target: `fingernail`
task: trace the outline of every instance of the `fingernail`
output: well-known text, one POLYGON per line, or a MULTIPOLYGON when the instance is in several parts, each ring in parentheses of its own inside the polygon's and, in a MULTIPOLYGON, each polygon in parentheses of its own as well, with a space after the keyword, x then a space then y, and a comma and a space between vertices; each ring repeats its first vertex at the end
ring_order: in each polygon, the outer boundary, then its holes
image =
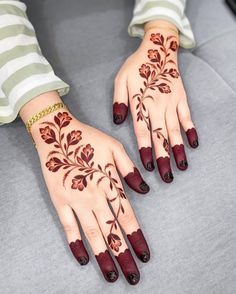
POLYGON ((130 273, 128 276, 128 280, 131 285, 135 285, 139 282, 140 278, 140 276, 135 273, 130 273))
POLYGON ((113 104, 113 120, 115 124, 120 124, 126 119, 128 111, 128 108, 126 104, 122 103, 117 103, 117 102, 113 104))
POLYGON ((199 145, 198 140, 194 140, 192 143, 192 147, 195 148, 197 148, 199 145))
POLYGON ((107 273, 107 277, 109 281, 114 282, 117 280, 118 276, 116 272, 115 271, 111 271, 107 273))
POLYGON ((148 162, 146 165, 146 169, 149 171, 153 171, 154 170, 154 166, 153 162, 148 162))
POLYGON ((184 170, 188 167, 188 162, 185 160, 183 160, 178 163, 178 164, 181 169, 184 170))
POLYGON ((140 259, 143 260, 141 261, 145 263, 149 261, 150 259, 150 254, 148 252, 144 252, 140 255, 140 259))
POLYGON ((78 262, 79 262, 81 266, 86 265, 89 261, 87 257, 83 256, 82 256, 78 258, 78 262))
POLYGON ((139 149, 140 157, 144 167, 145 167, 145 169, 149 171, 153 171, 154 170, 154 166, 152 154, 152 148, 150 147, 141 147, 143 148, 139 149))
POLYGON ((171 183, 172 182, 174 178, 172 172, 170 171, 166 173, 165 172, 163 179, 164 177, 164 181, 167 183, 171 183))
POLYGON ((149 192, 150 188, 147 184, 143 181, 139 186, 140 189, 145 193, 149 192))

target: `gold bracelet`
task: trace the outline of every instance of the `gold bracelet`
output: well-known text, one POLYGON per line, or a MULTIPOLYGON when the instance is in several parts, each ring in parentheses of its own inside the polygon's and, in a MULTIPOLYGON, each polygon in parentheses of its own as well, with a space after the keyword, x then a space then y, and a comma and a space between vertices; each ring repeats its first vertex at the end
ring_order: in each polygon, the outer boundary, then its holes
POLYGON ((144 29, 145 33, 150 30, 153 29, 160 29, 165 30, 172 31, 178 35, 179 35, 179 34, 178 30, 174 29, 175 28, 161 26, 157 25, 152 25, 154 26, 147 26, 146 30, 144 26, 144 29))
POLYGON ((61 102, 57 103, 56 103, 48 107, 33 115, 26 123, 26 127, 28 132, 31 134, 31 128, 33 124, 43 117, 57 110, 62 108, 66 108, 66 106, 61 102))

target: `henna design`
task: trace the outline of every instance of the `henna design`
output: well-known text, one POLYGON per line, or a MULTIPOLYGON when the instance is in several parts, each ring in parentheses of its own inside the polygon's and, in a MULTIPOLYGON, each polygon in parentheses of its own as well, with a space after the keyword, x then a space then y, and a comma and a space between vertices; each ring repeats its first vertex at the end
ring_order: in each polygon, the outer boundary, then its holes
POLYGON ((152 148, 150 147, 142 147, 139 151, 141 159, 141 160, 143 164, 146 169, 146 170, 150 171, 154 170, 154 165, 152 155, 152 148))
POLYGON ((163 181, 167 183, 171 183, 172 182, 174 177, 173 176, 171 169, 170 162, 170 157, 166 157, 168 156, 164 157, 160 157, 156 160, 158 168, 158 170, 160 174, 163 181))
POLYGON ((108 250, 104 250, 106 251, 104 252, 99 253, 99 255, 95 255, 95 257, 102 272, 105 278, 108 282, 115 282, 118 278, 119 274, 115 264, 108 250))
POLYGON ((138 283, 140 278, 140 274, 136 264, 132 255, 129 249, 127 247, 124 252, 120 253, 119 254, 116 258, 121 268, 123 273, 127 280, 131 285, 134 285, 138 283))
POLYGON ((182 144, 178 145, 174 145, 172 149, 177 166, 180 170, 186 170, 188 166, 188 164, 185 152, 184 145, 182 144))
POLYGON ((199 145, 197 132, 195 128, 190 128, 192 129, 188 129, 186 133, 188 140, 189 143, 192 148, 197 148, 198 146, 199 145))
POLYGON ((149 261, 150 257, 150 251, 148 245, 140 228, 139 229, 131 234, 128 234, 127 237, 134 250, 134 251, 140 260, 145 263, 149 261))
POLYGON ((48 160, 46 164, 47 169, 52 172, 56 172, 59 170, 66 170, 62 182, 64 187, 67 179, 71 174, 72 172, 79 171, 79 175, 78 173, 72 177, 71 184, 71 189, 82 191, 87 187, 88 181, 92 181, 95 173, 100 175, 100 177, 97 181, 97 186, 103 181, 107 180, 111 191, 116 191, 116 196, 111 199, 108 199, 109 202, 120 201, 116 215, 113 219, 106 222, 110 227, 110 232, 107 237, 107 241, 111 249, 115 250, 117 253, 122 243, 120 237, 113 232, 117 229, 116 218, 118 218, 120 213, 125 213, 124 208, 121 202, 122 199, 126 199, 125 193, 121 187, 119 187, 118 182, 111 174, 110 168, 115 166, 109 162, 103 169, 98 163, 95 168, 95 164, 92 160, 94 156, 94 148, 89 144, 85 145, 81 144, 76 147, 82 139, 82 132, 79 130, 73 130, 67 133, 62 129, 70 124, 71 118, 67 112, 59 113, 54 118, 54 123, 48 121, 40 123, 46 127, 40 129, 41 138, 48 144, 53 144, 54 148, 48 155, 48 160))
POLYGON ((162 128, 158 128, 152 131, 155 133, 156 133, 158 139, 163 139, 163 147, 165 151, 166 151, 169 156, 170 154, 170 150, 168 141, 162 133, 161 130, 162 132, 162 128))
POLYGON ((149 117, 144 101, 147 99, 155 100, 152 95, 148 94, 148 90, 153 90, 158 89, 162 93, 168 94, 172 92, 170 86, 171 82, 171 78, 179 78, 179 72, 174 68, 169 68, 168 65, 170 64, 177 65, 170 57, 171 51, 175 52, 178 48, 178 44, 175 36, 169 36, 165 39, 163 35, 159 33, 155 34, 151 34, 150 40, 156 45, 158 46, 158 49, 148 49, 147 56, 150 61, 144 64, 143 63, 139 69, 139 74, 144 80, 143 85, 145 86, 140 88, 140 93, 134 95, 132 99, 136 99, 138 102, 136 106, 137 114, 137 121, 141 120, 145 122, 149 131, 150 127, 149 117))
POLYGON ((125 175, 124 179, 129 187, 137 192, 141 194, 145 194, 149 192, 150 188, 149 187, 146 183, 142 178, 140 173, 136 167, 134 167, 133 170, 133 172, 130 172, 126 177, 125 175))
POLYGON ((77 260, 82 266, 87 264, 89 261, 89 256, 85 247, 82 240, 77 239, 75 242, 71 242, 69 245, 72 252, 74 256, 77 260))
POLYGON ((128 108, 126 104, 125 103, 121 103, 115 102, 113 105, 113 120, 115 124, 119 124, 123 123, 127 116, 128 112, 128 108))

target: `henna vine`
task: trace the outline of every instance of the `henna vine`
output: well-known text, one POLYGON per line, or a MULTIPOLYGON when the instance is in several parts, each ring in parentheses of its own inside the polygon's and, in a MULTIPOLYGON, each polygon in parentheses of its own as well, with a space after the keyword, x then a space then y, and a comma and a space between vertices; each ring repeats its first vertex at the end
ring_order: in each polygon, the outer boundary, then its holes
POLYGON ((148 49, 148 56, 150 62, 143 63, 139 69, 139 73, 141 77, 145 80, 143 83, 144 87, 140 88, 140 93, 133 96, 133 99, 137 99, 138 103, 136 107, 137 111, 137 121, 141 120, 145 122, 149 131, 150 129, 149 116, 145 107, 144 102, 145 99, 154 99, 152 95, 147 95, 147 90, 155 90, 156 88, 162 93, 171 93, 171 89, 170 86, 171 82, 170 78, 179 78, 179 72, 174 68, 166 68, 170 64, 177 65, 170 57, 171 51, 175 52, 178 48, 178 44, 175 36, 169 36, 165 39, 163 35, 159 33, 152 33, 150 40, 156 45, 158 45, 158 49, 148 49))
POLYGON ((162 128, 158 128, 152 131, 157 134, 157 138, 159 139, 163 139, 163 146, 164 150, 168 153, 169 156, 170 154, 170 150, 168 141, 162 133, 162 131, 161 133, 162 128))
POLYGON ((84 145, 83 144, 77 145, 82 139, 82 132, 79 130, 73 130, 66 134, 63 130, 63 128, 70 124, 71 118, 67 112, 59 113, 54 118, 54 122, 46 122, 40 123, 46 127, 40 128, 40 135, 46 144, 53 144, 55 149, 48 154, 48 160, 46 164, 47 169, 52 172, 56 172, 60 169, 67 170, 63 177, 62 183, 64 187, 67 179, 72 172, 80 172, 72 177, 71 184, 71 189, 75 189, 80 191, 84 190, 87 186, 88 181, 92 181, 95 173, 101 175, 97 181, 97 186, 103 181, 107 179, 109 184, 110 190, 116 192, 116 196, 111 199, 107 199, 111 202, 118 200, 119 204, 115 218, 106 222, 110 227, 110 232, 107 238, 108 243, 111 248, 112 249, 118 252, 119 248, 122 244, 119 236, 112 232, 117 229, 116 219, 119 216, 120 212, 124 213, 124 209, 121 202, 122 199, 126 199, 123 189, 118 185, 118 181, 112 177, 111 172, 109 168, 113 167, 114 165, 110 163, 106 164, 103 169, 98 163, 96 167, 93 160, 94 154, 94 149, 90 144, 84 145))

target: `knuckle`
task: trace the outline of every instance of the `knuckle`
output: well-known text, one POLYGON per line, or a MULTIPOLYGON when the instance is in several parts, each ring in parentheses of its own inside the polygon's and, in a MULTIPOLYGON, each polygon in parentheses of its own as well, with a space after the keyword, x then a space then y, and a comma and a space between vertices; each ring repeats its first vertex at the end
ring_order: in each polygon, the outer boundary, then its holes
POLYGON ((133 213, 129 212, 127 213, 121 214, 119 218, 119 221, 123 224, 127 226, 128 224, 128 226, 134 223, 135 222, 135 218, 133 213))
POLYGON ((97 239, 100 238, 100 232, 97 228, 92 226, 88 226, 86 229, 86 234, 88 239, 91 240, 97 239))
POLYGON ((146 138, 150 135, 149 134, 146 128, 137 128, 136 130, 135 128, 135 133, 138 138, 146 138))
POLYGON ((179 135, 180 133, 180 129, 176 126, 177 127, 173 127, 169 129, 169 133, 172 135, 179 135))
POLYGON ((72 233, 73 232, 77 230, 75 229, 77 229, 75 225, 66 223, 64 223, 62 224, 65 232, 68 233, 72 233))

